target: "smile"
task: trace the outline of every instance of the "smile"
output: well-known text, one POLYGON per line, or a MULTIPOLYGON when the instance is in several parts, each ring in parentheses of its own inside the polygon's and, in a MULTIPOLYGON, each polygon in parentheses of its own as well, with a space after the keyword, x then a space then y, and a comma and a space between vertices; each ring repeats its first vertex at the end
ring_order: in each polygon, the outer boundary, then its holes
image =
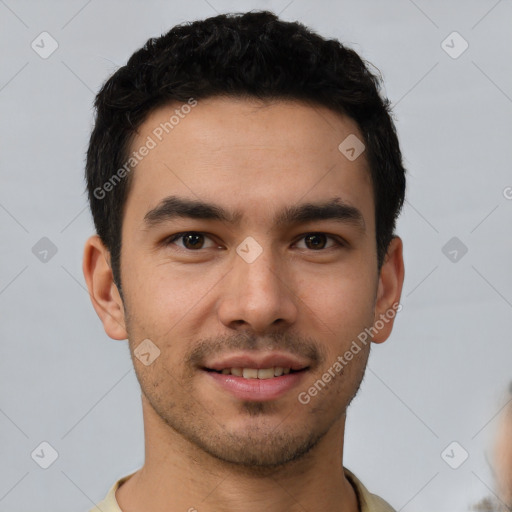
POLYGON ((288 394, 292 389, 297 388, 307 374, 308 368, 293 370, 288 367, 250 368, 233 367, 220 370, 215 370, 204 368, 204 374, 211 379, 217 389, 223 393, 227 393, 236 399, 246 401, 256 401, 261 402, 275 400, 288 394))
POLYGON ((213 371, 225 375, 232 375, 245 378, 246 379, 269 379, 288 374, 295 371, 288 367, 273 367, 260 369, 254 368, 246 368, 234 367, 232 368, 225 368, 221 370, 211 370, 207 369, 207 371, 213 371))

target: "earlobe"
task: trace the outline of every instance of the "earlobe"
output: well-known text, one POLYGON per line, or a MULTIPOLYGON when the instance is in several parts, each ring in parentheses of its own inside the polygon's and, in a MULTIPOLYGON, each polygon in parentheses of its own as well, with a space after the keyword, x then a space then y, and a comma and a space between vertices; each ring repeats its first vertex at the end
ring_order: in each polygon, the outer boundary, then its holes
POLYGON ((118 340, 128 339, 127 338, 123 305, 118 291, 113 279, 113 275, 110 265, 110 255, 98 235, 93 235, 87 240, 84 248, 83 263, 83 271, 93 306, 103 324, 105 331, 109 337, 118 340))
POLYGON ((401 308, 399 303, 401 295, 404 277, 403 246, 401 238, 396 235, 390 242, 386 256, 380 272, 375 310, 374 323, 374 329, 375 333, 372 340, 376 343, 381 343, 385 341, 391 333, 395 316, 401 308))

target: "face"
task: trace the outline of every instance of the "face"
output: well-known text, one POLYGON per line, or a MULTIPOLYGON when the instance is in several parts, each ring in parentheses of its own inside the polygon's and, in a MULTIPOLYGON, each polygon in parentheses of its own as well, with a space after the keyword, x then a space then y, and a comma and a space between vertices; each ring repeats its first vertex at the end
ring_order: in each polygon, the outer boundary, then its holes
MULTIPOLYGON (((131 150, 136 150, 152 139, 156 144, 136 166, 125 209, 122 231, 121 276, 125 308, 119 321, 125 327, 147 414, 171 427, 189 442, 216 458, 249 466, 277 466, 301 457, 341 423, 363 377, 371 343, 359 344, 359 351, 340 368, 336 362, 401 294, 400 265, 391 268, 391 292, 378 272, 372 184, 364 153, 350 161, 337 147, 351 133, 362 139, 356 123, 325 108, 285 101, 262 104, 256 101, 217 98, 200 101, 167 132, 161 129, 180 105, 167 106, 153 112, 140 128, 131 150), (313 392, 308 392, 327 371, 332 376, 313 392), (142 349, 144 362, 134 355, 142 349)), ((391 328, 389 324, 376 338, 385 339, 391 328)))

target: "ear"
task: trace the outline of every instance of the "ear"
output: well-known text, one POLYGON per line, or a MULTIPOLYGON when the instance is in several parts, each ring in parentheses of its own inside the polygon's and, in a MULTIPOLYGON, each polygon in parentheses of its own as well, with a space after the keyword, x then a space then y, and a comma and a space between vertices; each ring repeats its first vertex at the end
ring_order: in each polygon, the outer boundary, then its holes
POLYGON ((390 243, 379 275, 379 279, 375 310, 374 323, 374 330, 376 331, 373 337, 374 343, 381 343, 385 341, 391 333, 396 313, 401 309, 400 300, 404 277, 403 246, 401 238, 395 235, 390 243))
POLYGON ((83 263, 83 271, 93 306, 97 314, 102 322, 106 333, 110 338, 118 340, 127 339, 123 303, 116 285, 115 285, 110 264, 110 254, 103 244, 98 235, 93 235, 87 240, 84 248, 83 263))

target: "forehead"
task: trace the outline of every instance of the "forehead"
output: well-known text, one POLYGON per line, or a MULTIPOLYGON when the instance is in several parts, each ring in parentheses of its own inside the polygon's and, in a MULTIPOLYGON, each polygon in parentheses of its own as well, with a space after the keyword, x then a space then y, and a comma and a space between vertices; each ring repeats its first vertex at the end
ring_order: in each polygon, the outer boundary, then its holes
POLYGON ((167 196, 178 196, 223 205, 226 210, 241 213, 243 223, 268 223, 279 207, 304 202, 311 202, 337 197, 361 210, 368 229, 373 226, 373 195, 370 174, 364 152, 354 160, 348 159, 339 149, 340 144, 355 137, 363 141, 356 122, 326 108, 293 101, 262 102, 258 100, 230 98, 212 98, 198 101, 196 105, 184 103, 171 103, 152 112, 140 127, 130 149, 140 154, 132 172, 132 180, 125 210, 125 223, 134 223, 140 227, 145 214, 167 196))

